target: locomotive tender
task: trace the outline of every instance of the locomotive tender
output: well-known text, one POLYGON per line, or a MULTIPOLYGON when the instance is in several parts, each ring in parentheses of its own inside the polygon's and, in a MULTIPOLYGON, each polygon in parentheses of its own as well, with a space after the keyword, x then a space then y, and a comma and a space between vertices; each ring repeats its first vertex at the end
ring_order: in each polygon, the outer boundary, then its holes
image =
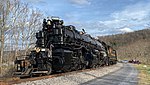
POLYGON ((43 21, 43 29, 35 34, 37 39, 36 43, 35 50, 31 51, 30 55, 24 59, 18 60, 18 58, 15 62, 16 68, 14 75, 21 76, 31 76, 34 74, 46 74, 48 75, 54 72, 61 71, 66 72, 74 70, 77 70, 89 68, 95 68, 99 66, 105 65, 116 64, 117 60, 117 58, 116 51, 111 47, 105 43, 99 40, 95 39, 89 35, 82 31, 81 32, 77 31, 75 27, 71 25, 67 26, 63 25, 63 20, 61 20, 57 17, 51 17, 53 18, 46 20, 45 18, 43 21))

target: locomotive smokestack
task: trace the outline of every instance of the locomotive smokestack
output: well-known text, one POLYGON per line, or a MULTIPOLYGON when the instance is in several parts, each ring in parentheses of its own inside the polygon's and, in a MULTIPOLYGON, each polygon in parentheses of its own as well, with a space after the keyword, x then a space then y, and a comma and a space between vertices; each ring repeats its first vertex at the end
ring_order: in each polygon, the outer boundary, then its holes
POLYGON ((82 29, 83 33, 86 33, 84 29, 82 29))
POLYGON ((43 18, 43 28, 45 28, 47 23, 45 18, 44 20, 43 18))

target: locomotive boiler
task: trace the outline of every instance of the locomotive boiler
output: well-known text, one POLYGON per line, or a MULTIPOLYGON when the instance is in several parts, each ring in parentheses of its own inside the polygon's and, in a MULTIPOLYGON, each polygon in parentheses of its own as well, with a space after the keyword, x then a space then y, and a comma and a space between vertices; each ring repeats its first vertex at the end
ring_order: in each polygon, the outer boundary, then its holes
POLYGON ((37 38, 35 49, 24 59, 20 59, 22 60, 17 59, 15 62, 16 66, 16 70, 14 74, 14 75, 21 76, 31 76, 34 74, 44 74, 48 75, 54 72, 68 72, 68 71, 84 69, 89 68, 95 68, 99 66, 106 65, 114 64, 117 62, 117 58, 116 51, 111 47, 105 43, 92 37, 84 32, 85 31, 80 31, 76 30, 75 26, 71 25, 67 26, 63 25, 63 20, 61 20, 57 17, 53 17, 50 19, 44 19, 43 22, 43 26, 42 30, 36 33, 36 40, 37 38))

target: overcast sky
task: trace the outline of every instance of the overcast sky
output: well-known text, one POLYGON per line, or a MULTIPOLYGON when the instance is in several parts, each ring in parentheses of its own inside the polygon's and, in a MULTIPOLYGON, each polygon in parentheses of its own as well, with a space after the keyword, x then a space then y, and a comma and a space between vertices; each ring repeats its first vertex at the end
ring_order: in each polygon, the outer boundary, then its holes
POLYGON ((45 15, 46 16, 58 16, 62 19, 63 19, 66 25, 72 24, 72 25, 76 26, 76 29, 80 30, 84 28, 88 34, 90 34, 93 36, 109 35, 127 32, 131 32, 137 30, 143 29, 147 27, 150 22, 150 0, 26 0, 29 4, 41 10, 45 15))

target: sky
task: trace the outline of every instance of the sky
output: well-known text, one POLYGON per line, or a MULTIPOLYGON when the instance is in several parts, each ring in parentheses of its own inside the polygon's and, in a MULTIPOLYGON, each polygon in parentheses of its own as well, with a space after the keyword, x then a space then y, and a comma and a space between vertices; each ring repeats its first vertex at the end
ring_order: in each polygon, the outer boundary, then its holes
POLYGON ((75 26, 77 30, 85 29, 86 33, 90 34, 95 37, 98 36, 110 35, 115 34, 130 32, 147 28, 150 26, 150 0, 26 0, 27 3, 36 8, 37 8, 43 12, 45 16, 57 16, 64 20, 64 24, 67 25, 73 25, 75 26))

